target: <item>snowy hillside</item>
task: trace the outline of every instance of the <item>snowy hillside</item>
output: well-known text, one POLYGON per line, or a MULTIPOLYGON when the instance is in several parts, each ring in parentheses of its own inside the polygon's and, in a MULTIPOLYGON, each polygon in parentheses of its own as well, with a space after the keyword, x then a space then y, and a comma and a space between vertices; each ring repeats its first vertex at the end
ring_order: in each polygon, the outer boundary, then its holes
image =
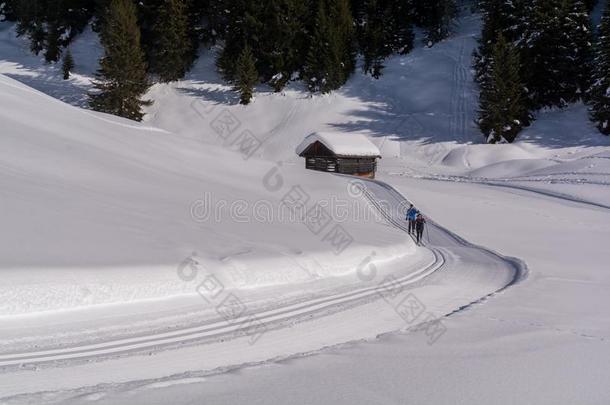
POLYGON ((31 55, 11 23, 0 22, 0 266, 0 403, 124 404, 209 403, 381 404, 396 403, 573 403, 602 404, 610 401, 607 385, 610 331, 607 244, 610 239, 610 142, 589 123, 585 105, 541 112, 512 145, 486 145, 475 124, 477 91, 470 66, 481 22, 476 14, 461 17, 454 36, 430 48, 419 45, 408 55, 391 57, 380 80, 356 73, 340 91, 312 96, 297 82, 278 94, 260 85, 250 106, 239 105, 236 93, 215 73, 213 51, 206 49, 184 81, 154 85, 146 96, 154 101, 142 124, 83 109, 100 52, 97 36, 88 28, 71 46, 77 65, 72 79, 63 81, 58 67, 31 55), (294 150, 309 133, 326 131, 365 134, 382 152, 377 182, 307 171, 294 150), (413 201, 429 219, 422 247, 405 232, 404 211, 413 201), (321 224, 311 220, 311 212, 327 214, 321 224))
POLYGON ((3 131, 2 144, 3 223, 11 232, 2 234, 3 296, 10 297, 0 306, 2 315, 162 297, 193 292, 175 273, 177 265, 195 251, 208 266, 217 270, 228 283, 237 287, 251 287, 310 281, 323 277, 345 275, 372 250, 383 252, 385 260, 415 253, 404 235, 376 222, 367 206, 350 197, 347 179, 329 177, 314 173, 302 173, 301 167, 279 166, 269 162, 242 159, 239 155, 188 139, 181 139, 163 131, 68 106, 5 77, 0 77, 3 131), (341 224, 355 242, 344 255, 335 256, 320 235, 308 234, 306 226, 297 219, 290 220, 288 211, 281 203, 293 186, 299 186, 313 201, 331 205, 341 200, 351 210, 341 224), (32 279, 23 279, 22 271, 32 272, 32 279))

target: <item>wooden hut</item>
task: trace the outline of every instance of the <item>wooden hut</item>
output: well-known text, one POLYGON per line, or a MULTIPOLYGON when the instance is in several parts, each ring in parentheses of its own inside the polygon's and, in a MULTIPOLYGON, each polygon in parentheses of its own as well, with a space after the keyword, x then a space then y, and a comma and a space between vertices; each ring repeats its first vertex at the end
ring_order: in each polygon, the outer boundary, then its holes
POLYGON ((297 147, 296 152, 299 156, 305 158, 306 169, 359 176, 374 179, 377 166, 377 159, 381 158, 380 151, 366 136, 359 134, 331 133, 313 133, 305 138, 303 142, 297 147))

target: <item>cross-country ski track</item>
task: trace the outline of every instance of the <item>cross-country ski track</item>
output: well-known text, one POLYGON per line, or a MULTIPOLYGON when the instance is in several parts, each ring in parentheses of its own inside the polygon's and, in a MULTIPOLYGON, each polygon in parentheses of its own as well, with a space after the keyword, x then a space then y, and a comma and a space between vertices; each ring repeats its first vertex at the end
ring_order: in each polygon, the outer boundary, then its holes
MULTIPOLYGON (((89 341, 67 346, 46 347, 31 351, 0 353, 0 391, 7 401, 35 393, 65 391, 99 384, 100 367, 113 369, 111 384, 124 384, 136 381, 161 379, 217 373, 224 370, 315 353, 322 349, 346 343, 372 339, 386 333, 417 329, 424 316, 409 325, 379 293, 385 278, 380 277, 362 283, 355 290, 330 293, 322 297, 272 306, 249 313, 229 323, 221 319, 209 320, 182 329, 155 331, 137 336, 119 337, 102 341, 89 341), (257 342, 252 342, 243 331, 253 315, 265 325, 265 331, 257 342), (150 359, 154 354, 158 367, 151 367, 150 359), (146 372, 142 375, 142 360, 147 359, 146 372), (77 376, 69 379, 61 377, 66 375, 77 376)), ((413 269, 413 262, 406 266, 410 270, 403 274, 395 274, 391 289, 406 289, 425 305, 427 311, 438 317, 449 316, 517 283, 527 276, 526 265, 518 259, 508 258, 469 243, 429 219, 429 236, 422 248, 426 253, 413 269)), ((362 197, 392 226, 406 231, 403 210, 407 200, 389 185, 378 181, 362 181, 362 197)))

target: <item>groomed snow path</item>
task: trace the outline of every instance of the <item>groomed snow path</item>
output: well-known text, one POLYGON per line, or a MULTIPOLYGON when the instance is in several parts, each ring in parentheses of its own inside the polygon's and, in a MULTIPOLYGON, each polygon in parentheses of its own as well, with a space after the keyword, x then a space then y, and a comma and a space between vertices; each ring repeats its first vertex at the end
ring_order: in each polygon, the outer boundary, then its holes
MULTIPOLYGON (((75 345, 43 348, 26 352, 5 352, 0 355, 0 390, 3 402, 60 401, 98 391, 101 383, 107 391, 109 383, 115 389, 126 389, 143 384, 209 375, 237 368, 309 354, 348 342, 373 339, 387 333, 408 330, 413 333, 420 330, 425 317, 411 321, 399 315, 391 300, 382 293, 388 285, 395 292, 410 294, 425 306, 425 313, 443 317, 464 309, 521 280, 526 272, 524 264, 515 259, 504 258, 492 252, 472 245, 435 223, 429 223, 429 235, 425 248, 431 252, 419 270, 397 275, 393 280, 370 278, 368 286, 350 291, 258 310, 255 315, 267 325, 267 332, 254 344, 245 336, 240 336, 239 330, 245 318, 230 324, 217 320, 207 320, 184 329, 167 331, 152 331, 144 335, 101 341, 82 342, 75 345), (99 376, 106 376, 102 382, 99 376)), ((405 201, 399 193, 383 182, 361 182, 362 198, 378 210, 391 226, 405 229, 402 211, 405 201)), ((367 275, 375 274, 365 269, 367 275)))

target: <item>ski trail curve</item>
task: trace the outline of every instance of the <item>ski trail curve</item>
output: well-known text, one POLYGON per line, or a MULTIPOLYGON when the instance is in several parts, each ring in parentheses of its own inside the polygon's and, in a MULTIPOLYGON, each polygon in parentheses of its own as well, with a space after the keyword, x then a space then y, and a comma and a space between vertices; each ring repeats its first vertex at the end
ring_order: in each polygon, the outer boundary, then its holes
MULTIPOLYGON (((324 315, 325 311, 340 309, 343 306, 372 299, 378 299, 379 286, 358 289, 344 293, 262 311, 255 314, 246 314, 230 322, 219 320, 192 327, 178 329, 173 331, 148 334, 139 336, 92 343, 87 343, 61 348, 52 348, 36 351, 17 353, 6 353, 0 355, 0 371, 4 368, 15 366, 22 367, 52 362, 62 362, 74 360, 85 360, 107 356, 114 356, 124 354, 136 354, 152 349, 158 350, 163 347, 170 348, 180 344, 198 342, 204 342, 211 339, 229 339, 237 334, 248 332, 244 329, 252 325, 252 316, 255 315, 257 320, 264 323, 268 328, 280 326, 285 323, 291 323, 301 318, 324 315)), ((444 260, 442 255, 435 253, 433 261, 424 265, 421 269, 399 279, 396 285, 405 287, 421 280, 433 273, 443 266, 444 260)))
MULTIPOLYGON (((185 372, 206 374, 315 353, 347 343, 404 330, 414 330, 427 321, 422 319, 406 326, 401 318, 396 318, 395 310, 380 295, 378 282, 348 291, 332 293, 279 306, 262 308, 254 315, 269 328, 259 346, 254 347, 245 343, 243 327, 251 313, 230 323, 223 320, 208 320, 199 325, 173 330, 155 331, 142 335, 104 341, 88 342, 62 347, 53 347, 21 352, 0 354, 0 392, 5 391, 5 398, 47 392, 55 392, 99 386, 101 376, 112 379, 112 384, 127 384, 151 378, 175 378, 185 372), (162 368, 150 370, 146 363, 153 353, 153 363, 163 364, 162 368), (79 375, 76 382, 66 376, 79 375)), ((527 266, 518 259, 508 258, 470 243, 428 219, 429 236, 423 249, 430 251, 432 255, 422 255, 415 270, 397 279, 399 287, 418 297, 432 313, 441 318, 463 311, 485 301, 492 296, 523 280, 527 275, 527 266)), ((406 232, 403 210, 409 201, 396 190, 384 182, 363 180, 362 198, 391 226, 406 232)))
MULTIPOLYGON (((510 282, 497 291, 501 291, 526 279, 529 272, 526 263, 520 259, 511 257, 504 256, 487 248, 470 243, 455 233, 445 228, 426 216, 427 223, 432 237, 429 237, 427 248, 437 252, 441 249, 447 247, 472 249, 479 252, 483 256, 491 258, 495 261, 508 263, 513 270, 513 276, 510 282)), ((377 180, 363 180, 364 188, 363 195, 379 210, 384 211, 380 214, 387 219, 392 225, 403 231, 408 232, 408 229, 403 218, 407 207, 412 203, 392 186, 384 182, 377 180), (390 212, 384 207, 391 207, 390 212)))

